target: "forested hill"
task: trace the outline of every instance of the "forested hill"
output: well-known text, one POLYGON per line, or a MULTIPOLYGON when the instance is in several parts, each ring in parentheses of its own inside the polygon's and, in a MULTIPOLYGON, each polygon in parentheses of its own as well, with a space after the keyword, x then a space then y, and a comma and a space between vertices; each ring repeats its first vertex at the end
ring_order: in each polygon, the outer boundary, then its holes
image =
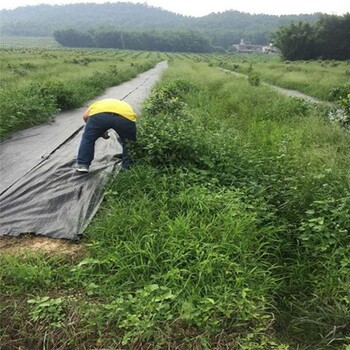
POLYGON ((13 10, 0 10, 2 35, 39 36, 50 36, 57 30, 68 29, 68 28, 86 31, 90 29, 96 29, 149 30, 155 29, 170 30, 189 29, 199 31, 212 37, 213 35, 230 36, 231 42, 239 40, 242 36, 253 44, 266 44, 269 39, 269 34, 282 25, 302 21, 313 23, 319 18, 319 14, 278 16, 268 15, 252 15, 232 10, 220 13, 214 13, 198 18, 178 14, 145 4, 135 4, 123 2, 98 4, 88 3, 61 5, 44 5, 20 7, 13 10))
POLYGON ((55 30, 71 28, 82 30, 86 30, 90 28, 105 27, 116 29, 144 29, 177 28, 183 25, 187 22, 187 18, 181 15, 143 4, 135 4, 119 2, 101 4, 87 3, 63 5, 44 5, 20 7, 13 10, 4 10, 0 11, 2 32, 9 35, 47 36, 52 34, 55 30))

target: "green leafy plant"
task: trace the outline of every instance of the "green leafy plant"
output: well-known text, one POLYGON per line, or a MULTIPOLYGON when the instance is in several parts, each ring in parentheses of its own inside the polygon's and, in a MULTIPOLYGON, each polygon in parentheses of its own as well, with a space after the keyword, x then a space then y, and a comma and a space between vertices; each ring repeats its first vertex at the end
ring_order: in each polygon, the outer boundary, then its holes
POLYGON ((248 82, 253 86, 259 86, 260 84, 260 79, 258 75, 251 73, 248 76, 248 82))
POLYGON ((46 296, 44 297, 37 297, 33 299, 29 299, 27 302, 32 306, 32 310, 30 312, 30 316, 33 321, 48 322, 49 326, 52 327, 59 328, 63 326, 63 321, 65 316, 64 309, 64 298, 51 298, 46 296))
POLYGON ((337 247, 345 245, 349 235, 350 221, 350 192, 349 196, 335 199, 336 198, 327 198, 323 200, 317 200, 312 203, 310 209, 306 211, 305 219, 303 219, 299 228, 301 232, 300 239, 302 242, 304 247, 309 251, 312 256, 317 256, 320 254, 332 254, 337 247))

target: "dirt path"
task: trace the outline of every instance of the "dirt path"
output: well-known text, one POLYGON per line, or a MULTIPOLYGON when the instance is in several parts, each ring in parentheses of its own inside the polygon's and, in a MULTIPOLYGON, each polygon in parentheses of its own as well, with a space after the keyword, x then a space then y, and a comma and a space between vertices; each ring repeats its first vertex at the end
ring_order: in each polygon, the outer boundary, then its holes
MULTIPOLYGON (((19 132, 10 139, 0 144, 0 164, 1 168, 0 195, 0 236, 18 236, 23 233, 32 233, 39 235, 56 238, 77 239, 96 212, 104 193, 103 188, 111 171, 119 171, 121 148, 115 133, 111 133, 111 137, 108 141, 99 139, 96 145, 95 157, 88 175, 79 175, 73 167, 83 128, 82 114, 86 106, 82 108, 57 115, 54 122, 19 132)), ((106 98, 118 98, 130 103, 138 115, 141 110, 143 101, 148 97, 152 88, 167 67, 167 62, 161 62, 154 68, 137 76, 135 79, 109 89, 101 96, 95 99, 106 98)))

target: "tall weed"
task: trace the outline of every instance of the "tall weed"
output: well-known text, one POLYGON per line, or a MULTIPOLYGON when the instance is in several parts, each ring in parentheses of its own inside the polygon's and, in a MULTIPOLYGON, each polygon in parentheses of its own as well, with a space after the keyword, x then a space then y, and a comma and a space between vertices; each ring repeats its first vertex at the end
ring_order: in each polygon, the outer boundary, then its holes
MULTIPOLYGON (((243 188, 249 199, 260 198, 267 209, 265 222, 283 227, 280 237, 282 244, 276 275, 284 281, 276 295, 275 303, 282 309, 299 302, 304 305, 304 316, 298 316, 290 309, 293 325, 312 315, 321 321, 310 334, 305 334, 305 338, 316 340, 318 334, 326 334, 336 315, 321 313, 316 316, 314 302, 320 299, 311 296, 324 294, 325 290, 336 291, 329 283, 332 276, 343 281, 336 287, 337 293, 327 293, 327 303, 337 305, 331 312, 339 310, 338 321, 340 333, 331 335, 331 341, 346 339, 346 328, 340 326, 348 321, 342 310, 347 307, 346 294, 348 283, 346 272, 348 252, 345 248, 349 245, 348 232, 348 222, 349 202, 345 200, 349 195, 349 162, 346 156, 349 140, 347 134, 325 121, 322 111, 301 100, 272 97, 273 93, 264 88, 252 90, 242 81, 228 82, 227 78, 208 80, 208 76, 213 78, 210 72, 203 72, 199 80, 186 71, 187 78, 197 89, 178 101, 184 111, 179 119, 171 119, 178 113, 170 113, 166 110, 158 109, 141 124, 141 141, 136 146, 136 154, 154 166, 162 167, 177 166, 185 169, 184 175, 188 181, 195 179, 210 186, 243 188), (281 306, 280 300, 290 299, 289 305, 281 306), (146 148, 150 145, 157 148, 156 154, 146 148), (340 212, 336 204, 338 200, 342 203, 340 212), (314 207, 327 204, 325 209, 314 207), (195 100, 192 110, 190 103, 195 100), (163 132, 169 127, 171 132, 163 132), (307 300, 313 301, 307 306, 307 300), (314 265, 318 266, 317 274, 314 265), (316 133, 323 137, 315 137, 316 133)), ((172 98, 180 97, 174 89, 172 98)), ((159 89, 169 89, 167 84, 159 89)), ((169 99, 164 99, 165 105, 169 99)))

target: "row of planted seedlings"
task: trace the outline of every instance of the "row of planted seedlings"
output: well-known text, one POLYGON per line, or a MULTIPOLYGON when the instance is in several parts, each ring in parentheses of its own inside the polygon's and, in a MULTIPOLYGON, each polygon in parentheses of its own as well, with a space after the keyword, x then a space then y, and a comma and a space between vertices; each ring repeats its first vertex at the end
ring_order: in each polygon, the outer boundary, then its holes
POLYGON ((1 75, 0 106, 1 114, 0 137, 5 138, 12 132, 43 123, 59 112, 79 107, 91 99, 99 95, 108 87, 119 84, 134 77, 139 73, 153 67, 161 58, 157 54, 149 55, 145 53, 126 52, 113 50, 73 50, 54 49, 50 50, 40 49, 2 49, 1 54, 1 75))

